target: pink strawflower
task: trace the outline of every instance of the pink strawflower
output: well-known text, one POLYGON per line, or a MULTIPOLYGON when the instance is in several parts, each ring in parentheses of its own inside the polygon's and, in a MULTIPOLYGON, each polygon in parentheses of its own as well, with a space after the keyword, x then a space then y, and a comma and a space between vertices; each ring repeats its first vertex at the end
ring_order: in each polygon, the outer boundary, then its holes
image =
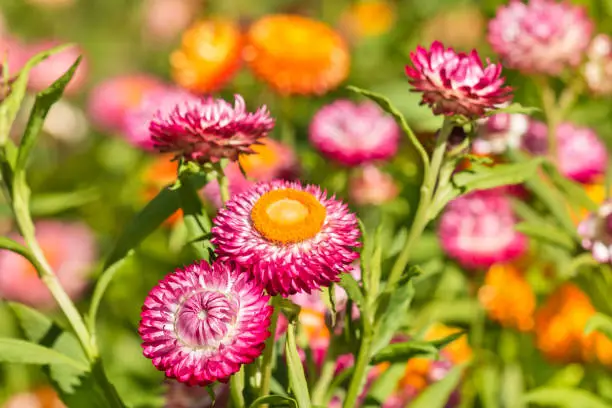
POLYGON ((445 48, 442 43, 434 41, 429 51, 419 45, 415 52, 411 52, 410 56, 413 66, 406 66, 406 72, 409 82, 415 87, 414 91, 423 93, 421 104, 426 104, 433 108, 434 114, 455 115, 463 115, 471 118, 482 116, 487 110, 496 108, 511 99, 511 88, 504 85, 504 79, 501 75, 502 68, 501 64, 493 64, 488 59, 485 67, 475 49, 469 54, 455 52, 452 48, 445 48))
MULTIPOLYGON (((242 173, 238 164, 234 162, 230 162, 223 171, 228 180, 228 183, 230 198, 245 191, 254 186, 255 183, 246 179, 242 173)), ((222 207, 221 197, 219 185, 215 178, 207 183, 205 187, 202 189, 202 193, 206 201, 210 202, 214 207, 218 208, 222 207)))
POLYGON ((154 147, 161 152, 171 152, 189 161, 195 161, 203 163, 222 158, 228 158, 235 161, 240 153, 252 153, 250 146, 267 135, 274 125, 274 120, 270 117, 266 107, 262 107, 253 113, 247 112, 244 100, 240 95, 236 95, 234 107, 224 100, 207 97, 195 101, 186 101, 171 112, 159 112, 150 124, 151 136, 154 142, 154 147))
POLYGON ((185 114, 188 104, 194 104, 199 102, 199 98, 184 90, 172 87, 158 87, 144 93, 142 99, 137 107, 127 110, 124 119, 124 132, 128 142, 133 145, 142 149, 150 151, 155 151, 154 142, 151 138, 151 134, 149 127, 152 120, 158 115, 170 115, 177 109, 181 110, 181 114, 185 114))
POLYGON ((573 5, 567 1, 559 2, 555 0, 531 0, 526 3, 516 0, 511 0, 509 4, 498 9, 496 17, 489 22, 488 40, 494 51, 500 55, 505 66, 517 69, 527 73, 540 73, 554 75, 560 74, 567 66, 575 66, 579 64, 589 43, 593 29, 593 23, 587 15, 585 8, 573 5))
POLYGON ((269 297, 264 295, 262 287, 250 278, 249 274, 233 264, 217 261, 211 265, 203 260, 169 274, 152 289, 144 303, 139 329, 145 356, 151 359, 154 365, 169 377, 190 385, 207 385, 216 381, 227 382, 230 376, 239 370, 241 365, 253 362, 262 352, 266 338, 270 335, 268 330, 272 309, 268 304, 269 297))
MULTIPOLYGON (((60 283, 71 298, 77 301, 87 287, 88 272, 92 268, 96 255, 96 246, 94 238, 90 230, 84 224, 55 221, 36 221, 35 228, 35 235, 41 248, 51 267, 56 274, 60 283)), ((51 294, 39 278, 35 269, 26 259, 15 253, 7 250, 0 250, 0 297, 12 301, 18 301, 37 308, 51 308, 55 306, 55 302, 51 294)), ((18 234, 8 234, 11 239, 22 242, 18 234)))
POLYGON ((15 77, 29 58, 29 54, 25 44, 18 39, 0 32, 0 56, 2 57, 0 60, 0 65, 4 66, 4 62, 8 62, 9 77, 15 77))
POLYGON ((466 268, 486 268, 497 262, 505 262, 515 259, 524 253, 527 248, 527 240, 523 235, 515 231, 514 227, 517 222, 509 201, 499 190, 487 190, 474 192, 456 199, 449 204, 441 217, 438 229, 438 234, 443 250, 452 258, 466 268))
POLYGON ((181 32, 185 30, 197 15, 202 2, 201 0, 145 0, 142 5, 143 19, 143 37, 148 41, 155 44, 162 42, 169 42, 175 39, 181 32))
MULTIPOLYGON (((575 181, 583 183, 589 183, 605 173, 608 161, 608 154, 605 146, 592 129, 577 126, 568 122, 559 125, 556 132, 557 142, 557 158, 559 169, 563 175, 575 181)), ((532 121, 528 130, 523 137, 522 145, 526 150, 535 155, 544 155, 548 153, 547 127, 543 122, 532 121)))
POLYGON ((328 198, 326 192, 313 185, 302 186, 299 182, 278 181, 260 184, 228 201, 225 209, 221 209, 214 221, 212 242, 216 245, 219 259, 233 261, 250 268, 252 274, 265 286, 268 293, 288 295, 303 291, 308 293, 339 280, 339 274, 350 270, 350 265, 359 255, 354 249, 360 245, 356 216, 348 210, 347 206, 333 197, 328 198))
POLYGON ((123 130, 125 121, 125 116, 127 111, 137 108, 140 104, 145 94, 155 89, 163 89, 167 86, 161 81, 155 77, 145 74, 134 74, 114 77, 105 80, 101 82, 91 91, 88 101, 88 115, 95 126, 99 129, 106 132, 119 132, 123 130))
POLYGON ((478 130, 477 136, 472 143, 472 149, 475 154, 482 155, 495 155, 503 153, 509 148, 516 148, 520 146, 521 139, 529 127, 529 117, 522 114, 515 114, 501 113, 492 116, 484 120, 478 130))
POLYGON ((604 34, 598 34, 591 42, 587 51, 587 60, 583 68, 583 75, 586 83, 590 91, 597 95, 608 95, 612 94, 612 38, 604 34))
POLYGON ((374 166, 369 165, 362 168, 360 172, 356 175, 352 176, 349 182, 349 194, 352 201, 359 205, 380 205, 393 200, 399 193, 399 188, 393 177, 374 166))
POLYGON ((578 225, 578 233, 582 239, 582 245, 584 249, 592 252, 594 259, 601 263, 612 263, 612 202, 608 201, 603 203, 595 213, 592 213, 578 225))
POLYGON ((376 161, 388 160, 396 154, 398 147, 400 135, 399 128, 393 118, 382 111, 378 106, 370 101, 358 104, 348 100, 337 100, 319 110, 312 120, 309 131, 310 141, 322 154, 347 166, 355 166, 376 161))
MULTIPOLYGON (((77 93, 83 86, 86 80, 88 72, 88 63, 83 51, 79 46, 71 46, 58 53, 54 54, 34 67, 30 72, 29 76, 28 87, 35 92, 39 92, 47 88, 67 71, 80 55, 82 57, 81 61, 74 75, 68 84, 64 93, 68 95, 77 93)), ((52 40, 46 40, 30 45, 26 47, 28 59, 41 52, 63 44, 65 42, 52 40)))

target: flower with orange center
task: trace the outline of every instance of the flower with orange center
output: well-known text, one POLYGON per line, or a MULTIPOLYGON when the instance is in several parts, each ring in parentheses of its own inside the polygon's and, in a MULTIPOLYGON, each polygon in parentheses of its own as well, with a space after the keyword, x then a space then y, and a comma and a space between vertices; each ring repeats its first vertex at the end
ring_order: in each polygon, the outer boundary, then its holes
POLYGON ((545 356, 552 361, 562 363, 599 361, 605 364, 612 364, 612 342, 601 333, 595 332, 585 335, 584 330, 588 321, 595 315, 596 311, 587 295, 576 286, 567 282, 556 290, 536 312, 535 323, 536 345, 545 356))
MULTIPOLYGON (((173 183, 176 179, 178 170, 178 161, 172 161, 173 155, 161 155, 154 160, 144 171, 142 178, 144 186, 143 197, 146 200, 152 200, 160 191, 162 189, 173 183)), ((165 225, 173 225, 181 219, 182 214, 182 210, 179 209, 165 221, 165 225)))
POLYGON ((255 74, 281 94, 323 94, 339 85, 348 75, 350 63, 350 54, 343 38, 324 23, 296 15, 277 14, 263 17, 252 25, 247 34, 247 43, 244 54, 245 59, 255 74))
POLYGON ((220 19, 213 19, 195 23, 183 34, 181 47, 172 53, 170 59, 172 70, 172 76, 175 82, 181 86, 197 93, 208 93, 221 87, 232 78, 240 66, 243 43, 243 36, 237 24, 231 21, 220 19))
POLYGON ((278 180, 268 183, 260 183, 252 189, 231 198, 226 204, 226 208, 220 210, 214 221, 212 242, 216 245, 219 259, 231 260, 247 268, 266 288, 268 293, 286 295, 315 290, 338 280, 340 273, 350 271, 352 262, 359 256, 354 248, 360 245, 356 216, 348 211, 347 205, 333 198, 328 198, 326 193, 316 186, 278 180))
POLYGON ((352 4, 346 9, 341 18, 341 25, 346 27, 349 32, 354 36, 360 38, 378 36, 384 34, 390 30, 396 18, 395 8, 391 2, 383 0, 365 0, 352 4))
POLYGON ((515 264, 509 263, 498 263, 490 267, 486 274, 484 286, 480 288, 478 295, 479 301, 487 311, 490 318, 495 321, 499 322, 502 326, 517 329, 521 331, 527 331, 532 329, 534 324, 533 315, 535 310, 536 302, 535 296, 531 287, 515 264))
POLYGON ((250 154, 240 154, 239 161, 241 167, 249 178, 258 181, 269 181, 276 178, 286 179, 290 179, 294 178, 297 172, 297 159, 293 150, 285 145, 272 139, 266 138, 261 140, 261 144, 255 144, 249 147, 254 152, 250 154))

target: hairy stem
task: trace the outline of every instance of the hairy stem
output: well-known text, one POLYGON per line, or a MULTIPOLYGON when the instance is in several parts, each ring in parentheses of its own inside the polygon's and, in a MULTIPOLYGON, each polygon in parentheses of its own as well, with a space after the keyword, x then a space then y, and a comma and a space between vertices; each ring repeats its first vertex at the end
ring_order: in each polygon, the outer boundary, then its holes
MULTIPOLYGON (((276 296, 272 297, 271 304, 273 308, 273 313, 271 319, 270 330, 271 334, 266 341, 261 366, 262 377, 259 395, 261 397, 265 396, 269 394, 273 359, 274 354, 275 336, 279 313, 279 300, 276 296)), ((266 407, 262 405, 262 407, 266 407)))

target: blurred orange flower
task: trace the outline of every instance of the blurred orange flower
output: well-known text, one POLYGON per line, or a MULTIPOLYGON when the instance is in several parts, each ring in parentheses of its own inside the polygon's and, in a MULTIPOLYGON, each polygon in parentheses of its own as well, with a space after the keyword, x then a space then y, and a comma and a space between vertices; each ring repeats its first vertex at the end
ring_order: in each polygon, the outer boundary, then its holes
POLYGON ((439 41, 447 45, 462 49, 469 49, 476 48, 484 37, 486 26, 486 19, 478 7, 469 5, 448 9, 444 9, 426 22, 422 30, 422 43, 428 43, 435 41, 439 41))
POLYGON ((536 303, 535 295, 531 287, 516 264, 508 263, 503 264, 493 264, 486 273, 484 285, 480 289, 478 295, 480 302, 487 311, 490 318, 505 327, 517 329, 521 331, 528 331, 532 329, 534 324, 533 315, 535 311, 536 303))
POLYGON ((344 12, 341 18, 341 26, 345 27, 351 35, 358 38, 378 36, 388 32, 394 24, 396 17, 395 7, 391 2, 383 0, 364 0, 350 5, 344 12))
POLYGON ((62 402, 53 388, 46 386, 37 389, 36 391, 17 394, 10 398, 3 406, 5 408, 67 408, 62 402))
POLYGON ((264 17, 253 24, 247 34, 247 45, 243 56, 255 74, 281 94, 323 94, 335 87, 347 77, 350 64, 350 55, 346 44, 340 35, 323 23, 297 15, 277 14, 264 17))
MULTIPOLYGON (((604 202, 606 198, 605 183, 602 177, 595 182, 591 184, 587 184, 583 186, 584 190, 587 195, 595 204, 600 205, 604 202)), ((570 214, 573 220, 576 225, 586 218, 590 212, 585 208, 581 208, 576 211, 575 209, 570 209, 570 214)))
POLYGON ((221 87, 229 81, 240 67, 243 42, 243 36, 238 25, 232 21, 221 19, 212 19, 194 23, 182 36, 181 47, 172 53, 170 59, 173 79, 178 85, 197 93, 208 93, 221 87))
POLYGON ((255 152, 252 154, 240 154, 239 161, 241 167, 249 178, 258 181, 268 181, 277 178, 291 178, 292 174, 296 172, 297 163, 297 159, 293 150, 285 145, 272 139, 266 138, 259 143, 249 146, 255 152))
POLYGON ((584 330, 588 321, 596 312, 588 297, 576 286, 570 283, 566 283, 558 288, 536 312, 535 323, 536 345, 545 356, 552 361, 560 363, 585 362, 591 362, 598 361, 607 365, 612 365, 612 342, 601 333, 595 332, 585 335, 584 330))
MULTIPOLYGON (((162 155, 156 158, 143 172, 142 179, 144 186, 143 198, 146 200, 151 200, 164 188, 176 180, 178 168, 178 161, 172 161, 173 155, 162 155)), ((165 221, 165 225, 173 225, 182 218, 182 210, 179 209, 165 221)))

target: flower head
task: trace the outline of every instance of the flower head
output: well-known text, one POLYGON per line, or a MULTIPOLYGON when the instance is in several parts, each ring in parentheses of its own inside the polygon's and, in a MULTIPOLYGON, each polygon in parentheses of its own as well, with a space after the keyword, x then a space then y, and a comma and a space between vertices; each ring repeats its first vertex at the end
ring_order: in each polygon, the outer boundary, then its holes
MULTIPOLYGON (((77 299, 87 287, 87 274, 96 258, 96 247, 94 238, 90 230, 83 224, 54 221, 38 221, 35 225, 36 238, 45 256, 51 267, 56 273, 60 283, 71 298, 77 299)), ((16 253, 1 249, 0 254, 0 272, 0 298, 24 303, 34 307, 43 308, 52 308, 55 304, 52 295, 39 278, 35 269, 28 261, 16 253)), ((11 238, 21 242, 21 238, 16 234, 10 234, 11 238)))
POLYGON ((354 248, 360 245, 356 216, 349 212, 346 205, 328 196, 316 186, 303 186, 298 182, 274 181, 269 183, 262 183, 242 194, 236 196, 226 203, 226 208, 220 210, 214 221, 212 242, 216 245, 219 259, 231 260, 248 267, 258 280, 263 283, 270 294, 292 294, 303 291, 307 293, 338 280, 340 273, 350 270, 350 264, 359 256, 354 248))
MULTIPOLYGON (((83 56, 83 50, 77 46, 72 46, 52 55, 32 68, 29 75, 28 82, 28 87, 35 92, 39 92, 49 87, 55 81, 66 72, 79 56, 83 56)), ((75 93, 82 88, 87 77, 88 66, 87 59, 83 58, 80 63, 74 75, 68 84, 65 90, 65 94, 69 95, 75 93)), ((46 40, 27 46, 27 60, 40 52, 47 50, 62 44, 61 42, 53 40, 46 40)))
POLYGON ((166 87, 162 88, 156 88, 144 93, 139 105, 132 109, 127 110, 124 119, 124 132, 129 143, 142 149, 151 151, 154 150, 154 142, 151 138, 151 134, 149 127, 152 120, 158 115, 163 115, 167 116, 171 115, 177 106, 183 106, 187 104, 195 104, 199 102, 199 98, 179 88, 166 87))
POLYGON ((327 157, 348 166, 355 166, 378 160, 385 160, 390 158, 397 152, 400 135, 399 129, 393 118, 383 112, 378 106, 371 102, 356 104, 347 100, 339 100, 318 110, 312 120, 309 133, 311 143, 327 157))
POLYGON ((421 37, 426 44, 436 40, 453 47, 461 49, 472 49, 480 44, 484 35, 486 26, 486 20, 480 7, 473 3, 457 3, 449 7, 442 8, 433 16, 426 21, 421 29, 421 37))
MULTIPOLYGON (((568 122, 560 124, 556 130, 558 163, 561 174, 577 182, 588 183, 605 173, 608 161, 608 154, 605 146, 592 129, 577 126, 568 122)), ((522 145, 526 150, 535 155, 543 155, 548 152, 547 127, 543 122, 532 121, 522 140, 522 145)))
POLYGON ((252 25, 247 34, 247 45, 245 49, 245 59, 255 74, 281 94, 323 94, 339 85, 349 74, 350 56, 346 43, 339 35, 324 23, 296 15, 275 14, 263 17, 252 25))
POLYGON ((463 266, 467 268, 487 268, 495 263, 513 260, 523 254, 527 247, 527 240, 523 235, 515 231, 514 227, 517 221, 513 213, 508 199, 497 190, 485 190, 472 193, 454 200, 450 203, 441 217, 438 229, 438 233, 442 247, 449 256, 455 259, 463 266))
POLYGON ((269 138, 262 138, 260 142, 251 146, 253 153, 249 154, 240 154, 239 161, 241 167, 249 178, 258 181, 270 181, 277 178, 282 179, 294 179, 299 171, 298 161, 295 152, 288 146, 269 138))
POLYGON ((593 256, 598 262, 605 263, 612 263, 612 202, 609 201, 602 204, 596 212, 588 215, 578 226, 578 233, 582 239, 582 246, 587 250, 592 252, 593 256))
POLYGON ((604 34, 599 34, 593 38, 587 51, 587 60, 583 68, 583 75, 586 83, 590 91, 597 95, 612 95, 612 38, 604 34))
POLYGON ((573 5, 567 1, 559 2, 555 0, 531 0, 526 3, 516 0, 511 0, 509 4, 498 9, 496 16, 489 24, 488 40, 495 52, 499 54, 506 66, 530 73, 540 73, 554 75, 560 74, 565 67, 578 65, 589 43, 593 29, 593 23, 588 17, 584 8, 573 5))
POLYGON ((520 146, 521 139, 527 130, 529 125, 529 119, 527 115, 500 113, 492 116, 484 120, 479 129, 477 136, 472 144, 472 149, 475 154, 480 155, 500 154, 505 152, 509 148, 516 148, 520 146))
POLYGON ((269 297, 262 294, 262 288, 244 271, 232 264, 218 261, 210 265, 203 261, 171 273, 152 289, 144 304, 139 329, 145 356, 152 359, 154 365, 169 377, 190 385, 207 385, 216 381, 227 382, 230 376, 239 370, 242 364, 249 364, 259 356, 264 347, 264 341, 270 334, 268 330, 272 308, 267 304, 269 297))
POLYGON ((221 19, 199 21, 189 28, 183 35, 180 48, 172 53, 171 57, 172 75, 175 81, 183 87, 197 93, 208 93, 221 87, 231 79, 239 68, 241 63, 241 55, 243 47, 243 36, 238 26, 233 22, 221 19))
POLYGON ((464 53, 457 53, 451 48, 445 48, 442 43, 434 41, 429 50, 419 46, 410 56, 413 66, 406 66, 406 73, 416 92, 423 93, 421 104, 426 104, 433 108, 434 114, 455 115, 464 115, 468 117, 478 117, 483 115, 487 110, 495 108, 511 99, 511 87, 504 87, 504 79, 501 75, 502 66, 498 64, 492 64, 488 59, 485 67, 475 49, 469 55, 464 53))
POLYGON ((387 0, 369 0, 365 1, 360 1, 352 4, 342 13, 341 23, 352 36, 359 38, 379 36, 388 32, 392 27, 396 19, 396 12, 393 3, 387 0))
MULTIPOLYGON (((255 183, 245 178, 245 177, 242 173, 238 164, 234 162, 227 164, 224 170, 225 177, 228 179, 228 185, 230 197, 241 193, 254 186, 255 183)), ((207 183, 205 187, 202 189, 202 193, 206 201, 218 208, 222 207, 221 194, 218 182, 215 178, 207 183)))
POLYGON ((349 184, 349 195, 354 202, 359 205, 381 205, 394 199, 399 193, 399 188, 393 177, 386 173, 382 172, 379 168, 370 165, 364 167, 358 175, 351 178, 349 184))
POLYGON ((241 96, 236 95, 234 107, 224 100, 211 97, 193 100, 186 100, 177 105, 174 110, 158 111, 150 125, 150 129, 153 145, 159 152, 172 152, 189 161, 195 161, 203 163, 222 158, 228 158, 235 161, 240 153, 252 153, 251 145, 258 142, 262 138, 274 127, 274 121, 270 116, 265 106, 252 113, 246 111, 245 102, 241 96))
POLYGON ((152 89, 163 89, 166 85, 156 78, 145 74, 137 74, 114 77, 105 80, 97 85, 90 93, 88 103, 88 114, 94 125, 101 130, 109 132, 115 132, 122 131, 124 126, 126 112, 139 106, 144 95, 152 89))
POLYGON ((53 388, 47 386, 31 391, 33 392, 25 392, 14 395, 7 400, 3 405, 3 408, 66 408, 66 405, 63 404, 56 392, 53 388))
POLYGON ((533 319, 536 303, 535 295, 531 287, 522 274, 517 265, 510 263, 503 264, 499 263, 490 267, 486 274, 484 285, 480 289, 478 295, 480 302, 488 312, 489 317, 493 320, 497 321, 503 326, 517 329, 521 331, 527 331, 532 329, 534 324, 533 319))
POLYGON ((193 20, 202 4, 202 0, 144 0, 142 10, 142 29, 144 39, 152 43, 167 42, 173 41, 193 20))

